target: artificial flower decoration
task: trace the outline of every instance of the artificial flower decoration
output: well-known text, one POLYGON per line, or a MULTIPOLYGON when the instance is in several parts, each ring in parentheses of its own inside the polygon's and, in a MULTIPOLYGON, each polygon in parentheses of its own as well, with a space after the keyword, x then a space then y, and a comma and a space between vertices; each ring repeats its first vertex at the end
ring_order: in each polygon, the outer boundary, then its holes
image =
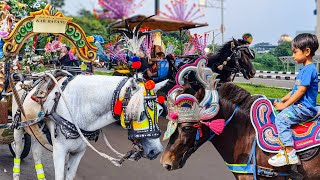
POLYGON ((132 59, 132 68, 135 69, 139 69, 141 66, 140 57, 139 57, 135 55, 132 59))
POLYGON ((122 101, 118 100, 117 100, 115 104, 114 108, 113 112, 114 110, 114 114, 119 115, 121 114, 122 110, 122 101))
POLYGON ((132 68, 135 69, 139 69, 141 66, 141 62, 139 61, 134 62, 132 64, 132 68))
POLYGON ((253 39, 252 35, 250 33, 247 33, 243 34, 242 38, 250 44, 252 43, 253 39))
POLYGON ((165 101, 165 97, 163 96, 158 96, 157 101, 159 102, 157 103, 163 104, 165 101))
POLYGON ((147 90, 151 90, 155 88, 155 82, 153 80, 149 80, 145 83, 145 87, 147 90))
POLYGON ((132 59, 132 62, 136 62, 141 60, 140 57, 139 57, 135 55, 132 59))

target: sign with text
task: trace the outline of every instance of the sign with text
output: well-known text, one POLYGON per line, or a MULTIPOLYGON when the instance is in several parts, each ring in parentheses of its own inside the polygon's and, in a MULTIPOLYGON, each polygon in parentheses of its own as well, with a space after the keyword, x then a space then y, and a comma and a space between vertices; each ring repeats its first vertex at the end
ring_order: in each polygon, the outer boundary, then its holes
POLYGON ((36 15, 33 21, 33 32, 42 33, 65 33, 66 29, 67 22, 73 18, 65 17, 48 16, 38 15, 37 17, 36 15))

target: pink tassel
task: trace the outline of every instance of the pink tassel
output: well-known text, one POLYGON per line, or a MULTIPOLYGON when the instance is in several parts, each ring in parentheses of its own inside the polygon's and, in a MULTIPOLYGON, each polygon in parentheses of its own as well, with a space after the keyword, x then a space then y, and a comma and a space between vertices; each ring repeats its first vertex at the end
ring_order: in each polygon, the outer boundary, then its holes
POLYGON ((225 125, 225 120, 223 119, 216 119, 218 120, 214 120, 210 122, 205 122, 204 124, 210 128, 214 133, 218 135, 222 133, 224 129, 225 125))
POLYGON ((172 120, 176 120, 178 117, 178 113, 173 112, 169 112, 169 116, 172 120))

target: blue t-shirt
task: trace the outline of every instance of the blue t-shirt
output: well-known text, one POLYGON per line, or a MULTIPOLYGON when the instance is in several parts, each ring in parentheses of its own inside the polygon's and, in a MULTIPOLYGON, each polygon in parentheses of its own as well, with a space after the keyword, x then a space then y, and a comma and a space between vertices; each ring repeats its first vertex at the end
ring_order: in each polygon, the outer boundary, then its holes
POLYGON ((316 67, 314 64, 309 64, 300 69, 298 76, 296 78, 295 84, 292 91, 291 96, 298 90, 299 86, 307 86, 307 90, 305 93, 295 104, 299 104, 301 103, 303 104, 316 115, 317 113, 316 103, 318 92, 318 75, 316 67))

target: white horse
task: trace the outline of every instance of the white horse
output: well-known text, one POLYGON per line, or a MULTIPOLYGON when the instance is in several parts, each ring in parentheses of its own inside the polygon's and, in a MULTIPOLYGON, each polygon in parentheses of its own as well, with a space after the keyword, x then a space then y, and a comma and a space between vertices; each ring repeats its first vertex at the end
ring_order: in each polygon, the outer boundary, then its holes
MULTIPOLYGON (((79 75, 69 82, 65 88, 56 108, 56 113, 65 119, 79 126, 80 129, 87 131, 96 131, 114 122, 112 104, 112 99, 113 95, 116 90, 118 85, 125 77, 107 76, 91 76, 79 75)), ((58 127, 55 122, 49 119, 44 119, 45 122, 50 131, 53 147, 53 159, 55 171, 55 180, 62 180, 66 179, 70 180, 74 178, 80 161, 85 152, 87 145, 83 138, 67 139, 62 133, 61 128, 58 127), (67 170, 65 173, 65 165, 67 162, 67 170), (67 154, 69 158, 65 163, 67 154)), ((136 82, 135 78, 130 78, 121 89, 119 97, 124 97, 126 92, 127 87, 133 87, 134 92, 128 104, 126 113, 128 118, 134 123, 140 123, 136 119, 141 120, 141 117, 146 117, 145 114, 144 93, 146 93, 144 86, 136 82)), ((20 158, 23 148, 23 134, 25 129, 31 136, 37 133, 27 127, 14 130, 15 142, 15 150, 16 156, 14 160, 13 179, 16 180, 20 178, 20 158)), ((152 137, 150 138, 136 138, 133 140, 143 146, 143 156, 151 160, 156 158, 162 152, 163 148, 160 142, 159 138, 152 137)), ((21 117, 24 122, 25 117, 28 120, 37 118, 41 110, 39 104, 32 100, 30 96, 35 93, 36 87, 28 93, 23 104, 25 115, 21 117)), ((42 147, 38 141, 43 142, 41 138, 36 136, 38 140, 33 140, 32 149, 38 179, 45 179, 44 171, 41 162, 42 147)), ((59 87, 55 86, 53 90, 48 94, 47 100, 44 104, 44 112, 50 112, 54 104, 55 93, 59 91, 59 87)), ((159 82, 153 90, 156 91, 167 82, 159 82)), ((13 113, 14 115, 18 108, 15 101, 13 103, 13 113)), ((59 80, 60 88, 62 83, 66 78, 59 80)), ((158 105, 157 103, 153 98, 154 105, 158 105)), ((19 84, 15 86, 19 89, 19 84)), ((153 120, 157 123, 157 118, 153 120)), ((21 97, 22 91, 19 93, 21 97)))

